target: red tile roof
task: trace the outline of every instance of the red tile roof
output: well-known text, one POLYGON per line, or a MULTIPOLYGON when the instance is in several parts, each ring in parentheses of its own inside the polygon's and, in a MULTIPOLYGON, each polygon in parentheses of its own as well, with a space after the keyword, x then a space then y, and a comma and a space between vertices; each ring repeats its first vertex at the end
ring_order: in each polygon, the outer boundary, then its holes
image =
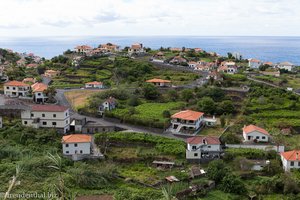
POLYGON ((62 141, 62 143, 87 143, 92 141, 92 137, 91 135, 81 134, 73 134, 69 135, 63 136, 62 141))
POLYGON ((300 150, 292 150, 294 151, 282 152, 281 154, 285 159, 289 161, 293 161, 300 160, 299 157, 300 159, 300 150), (298 159, 297 157, 298 155, 298 159))
POLYGON ((36 83, 31 86, 33 92, 42 92, 46 90, 47 90, 48 86, 46 84, 42 83, 36 83))
POLYGON ((88 49, 92 49, 93 48, 87 45, 82 45, 80 46, 75 47, 75 49, 84 49, 84 50, 88 49))
POLYGON ((146 81, 146 82, 151 83, 171 83, 171 81, 170 80, 166 80, 160 79, 154 78, 156 79, 151 79, 146 81))
POLYGON ((207 144, 213 145, 216 144, 221 144, 220 139, 219 141, 219 137, 215 136, 197 136, 189 138, 185 141, 189 144, 199 144, 203 143, 203 140, 205 140, 207 144))
POLYGON ((104 83, 100 82, 95 81, 91 82, 89 82, 85 84, 94 85, 102 85, 104 83))
POLYGON ((249 61, 251 62, 260 63, 262 61, 255 59, 250 59, 249 61))
POLYGON ((171 118, 176 118, 186 120, 192 120, 194 121, 198 119, 205 114, 202 112, 198 112, 190 110, 184 110, 186 111, 181 111, 171 116, 171 118))
POLYGON ((45 112, 63 112, 69 109, 68 107, 56 105, 32 105, 31 108, 32 111, 45 112))
POLYGON ((261 133, 267 135, 271 135, 266 130, 260 127, 253 125, 247 125, 249 126, 245 126, 243 129, 243 132, 245 132, 245 134, 248 134, 254 131, 257 131, 261 133))
POLYGON ((3 85, 8 86, 16 86, 16 87, 20 86, 27 87, 25 86, 29 87, 29 85, 19 81, 10 81, 6 83, 3 85))

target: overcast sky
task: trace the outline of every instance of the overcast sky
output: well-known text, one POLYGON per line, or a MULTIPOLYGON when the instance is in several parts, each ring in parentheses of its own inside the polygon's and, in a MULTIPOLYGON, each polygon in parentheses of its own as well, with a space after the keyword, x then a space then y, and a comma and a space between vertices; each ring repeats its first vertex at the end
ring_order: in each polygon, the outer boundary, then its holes
POLYGON ((1 9, 0 16, 0 36, 22 37, 25 36, 83 36, 87 35, 104 36, 126 36, 130 35, 134 36, 151 35, 166 35, 223 36, 263 35, 270 36, 276 35, 289 36, 300 36, 300 0, 0 0, 1 9))

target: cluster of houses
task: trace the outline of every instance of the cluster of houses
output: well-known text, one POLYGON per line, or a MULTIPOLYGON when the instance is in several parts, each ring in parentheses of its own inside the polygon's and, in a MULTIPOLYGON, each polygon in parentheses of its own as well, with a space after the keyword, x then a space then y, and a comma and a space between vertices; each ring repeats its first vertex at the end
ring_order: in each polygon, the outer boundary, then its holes
MULTIPOLYGON (((107 44, 100 44, 99 47, 95 48, 92 47, 87 45, 80 45, 75 47, 74 50, 75 52, 79 54, 83 54, 87 56, 101 55, 106 54, 111 54, 121 52, 122 50, 119 45, 114 44, 110 43, 105 43, 107 44)), ((128 55, 138 55, 143 54, 146 52, 145 49, 141 43, 133 43, 128 49, 128 55)))
POLYGON ((252 69, 260 69, 258 68, 264 65, 266 65, 278 71, 278 70, 283 69, 289 71, 294 71, 295 67, 295 65, 293 63, 289 62, 283 62, 275 64, 271 62, 264 62, 260 60, 256 59, 249 59, 248 62, 248 67, 252 69))

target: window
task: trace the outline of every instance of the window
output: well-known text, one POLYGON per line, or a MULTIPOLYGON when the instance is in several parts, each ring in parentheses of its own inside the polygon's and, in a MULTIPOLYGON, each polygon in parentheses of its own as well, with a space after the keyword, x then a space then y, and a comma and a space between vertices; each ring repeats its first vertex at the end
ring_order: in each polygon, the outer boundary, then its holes
POLYGON ((56 122, 52 122, 52 125, 55 126, 58 124, 56 122))
POLYGON ((66 154, 69 154, 69 151, 66 151, 66 154))
POLYGON ((27 124, 29 123, 26 121, 24 121, 25 126, 27 124))
POLYGON ((41 93, 38 93, 38 96, 41 96, 41 93))
POLYGON ((262 136, 262 139, 266 139, 266 137, 264 136, 262 136))
POLYGON ((14 90, 17 88, 13 87, 13 91, 14 90))
POLYGON ((84 153, 82 152, 84 151, 80 150, 80 154, 84 153))
POLYGON ((76 143, 75 142, 74 147, 77 147, 79 145, 76 143))
POLYGON ((66 124, 68 124, 68 120, 66 120, 66 124))
POLYGON ((209 148, 211 148, 211 146, 206 146, 209 148))
POLYGON ((196 150, 196 146, 192 146, 192 150, 196 150))
POLYGON ((198 153, 194 153, 194 157, 198 157, 198 153))
POLYGON ((68 112, 66 112, 66 116, 68 116, 68 112))
POLYGON ((56 114, 53 114, 53 117, 56 118, 56 114))
POLYGON ((69 147, 69 144, 65 144, 65 147, 69 147))
POLYGON ((259 136, 256 136, 256 139, 259 139, 259 136))
POLYGON ((294 166, 294 161, 291 161, 290 166, 294 166))
POLYGON ((47 125, 47 122, 44 122, 41 124, 46 125, 47 125))
POLYGON ((42 117, 45 117, 45 114, 42 114, 42 117))
POLYGON ((31 117, 34 117, 34 115, 35 114, 31 113, 31 117))
POLYGON ((9 87, 5 87, 8 89, 9 89, 9 87))
POLYGON ((300 166, 300 162, 298 162, 298 166, 300 166))

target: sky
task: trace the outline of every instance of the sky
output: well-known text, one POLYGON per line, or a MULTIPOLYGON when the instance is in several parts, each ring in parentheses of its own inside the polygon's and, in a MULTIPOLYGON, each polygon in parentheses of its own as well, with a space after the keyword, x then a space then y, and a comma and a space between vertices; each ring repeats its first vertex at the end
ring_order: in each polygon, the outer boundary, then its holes
POLYGON ((217 36, 300 36, 300 0, 0 0, 1 9, 0 16, 0 37, 57 36, 152 36, 157 35, 161 36, 168 35, 217 36))

